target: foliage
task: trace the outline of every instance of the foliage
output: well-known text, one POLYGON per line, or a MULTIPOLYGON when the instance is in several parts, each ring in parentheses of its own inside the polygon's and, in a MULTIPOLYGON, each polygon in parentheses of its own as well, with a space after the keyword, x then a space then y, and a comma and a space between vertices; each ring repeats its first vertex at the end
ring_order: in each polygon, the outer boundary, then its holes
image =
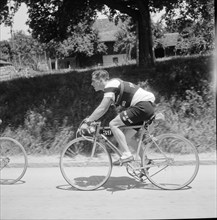
POLYGON ((9 61, 13 60, 12 59, 12 55, 11 46, 9 42, 4 40, 5 41, 0 41, 0 55, 1 59, 9 61))
POLYGON ((83 24, 79 24, 76 28, 76 32, 70 37, 62 42, 56 42, 53 40, 47 43, 41 43, 36 39, 33 38, 29 35, 24 34, 22 31, 15 32, 12 38, 7 41, 0 41, 1 46, 0 51, 1 57, 12 62, 16 66, 26 66, 36 69, 39 62, 46 62, 46 57, 53 58, 61 58, 69 56, 81 55, 85 58, 91 56, 102 53, 105 53, 106 47, 104 44, 99 42, 98 37, 98 33, 91 28, 91 30, 87 25, 86 29, 83 24))
POLYGON ((130 17, 127 17, 120 27, 120 30, 117 32, 116 37, 117 41, 115 43, 114 47, 114 51, 126 52, 128 61, 129 60, 131 60, 133 51, 134 53, 134 59, 136 55, 136 41, 137 43, 136 36, 136 29, 135 25, 130 17))
POLYGON ((0 25, 4 19, 5 21, 5 19, 8 15, 8 11, 7 0, 3 0, 1 1, 0 2, 0 13, 1 11, 0 16, 0 25))
MULTIPOLYGON (((116 39, 117 41, 115 42, 114 49, 116 51, 122 52, 126 52, 128 60, 131 60, 131 57, 135 58, 136 56, 137 43, 136 30, 136 25, 133 21, 129 16, 124 16, 125 19, 116 35, 116 39)), ((152 21, 151 26, 152 24, 153 43, 153 47, 155 48, 159 46, 163 46, 160 43, 159 39, 164 35, 165 31, 165 29, 161 21, 156 22, 152 21)))
POLYGON ((104 43, 100 43, 99 41, 98 32, 88 26, 88 25, 84 23, 80 23, 73 29, 75 30, 70 37, 69 37, 61 43, 60 44, 60 48, 59 46, 58 51, 63 57, 72 55, 77 54, 83 54, 89 57, 99 53, 105 53, 106 49, 106 47, 104 43))
POLYGON ((156 22, 152 22, 152 26, 153 38, 153 47, 155 48, 162 47, 160 40, 163 37, 166 32, 164 25, 163 26, 162 21, 158 21, 156 22))
MULTIPOLYGON (((7 82, 2 82, 0 86, 0 110, 3 123, 1 127, 1 134, 14 137, 23 142, 27 152, 52 154, 58 152, 67 141, 75 137, 75 132, 79 124, 85 117, 91 113, 100 102, 102 97, 102 92, 96 93, 91 86, 91 70, 81 72, 74 71, 64 74, 47 75, 35 77, 27 79, 18 79, 7 82)), ((162 132, 168 131, 177 132, 187 137, 197 145, 200 152, 213 151, 216 145, 216 110, 214 95, 210 86, 212 83, 209 75, 212 71, 210 68, 210 61, 211 57, 207 56, 198 57, 178 58, 171 60, 156 62, 156 70, 151 69, 146 69, 145 74, 143 69, 138 68, 134 65, 130 66, 117 67, 108 69, 111 77, 118 77, 144 86, 148 85, 144 81, 148 82, 149 88, 156 96, 157 112, 163 112, 166 117, 166 123, 159 125, 157 131, 162 132)), ((115 111, 111 108, 102 121, 104 125, 108 125, 108 122, 116 115, 115 111)))
MULTIPOLYGON (((155 12, 164 9, 167 11, 166 18, 167 22, 172 22, 177 8, 178 10, 179 8, 181 20, 185 21, 187 19, 195 20, 199 18, 201 27, 205 25, 210 28, 205 29, 206 34, 201 35, 199 43, 203 43, 205 50, 210 47, 210 43, 212 43, 214 35, 209 31, 213 31, 212 21, 213 7, 213 0, 206 1, 204 0, 184 0, 186 1, 178 0, 145 0, 118 0, 114 1, 110 0, 84 0, 76 1, 64 0, 60 1, 56 0, 43 2, 43 0, 33 1, 35 0, 14 0, 15 3, 14 12, 23 1, 28 5, 28 11, 30 19, 28 23, 32 31, 33 36, 41 41, 47 43, 51 41, 56 42, 60 42, 67 39, 69 37, 76 31, 76 26, 80 23, 86 22, 89 26, 96 17, 96 10, 101 11, 105 9, 105 5, 108 6, 109 15, 110 19, 118 20, 120 18, 124 19, 125 15, 130 16, 134 21, 138 23, 139 43, 139 65, 144 66, 154 66, 154 57, 152 47, 152 40, 151 25, 150 12, 155 12), (204 43, 209 40, 209 47, 204 43)), ((7 17, 7 14, 10 15, 9 10, 6 5, 8 1, 4 1, 1 6, 0 13, 3 17, 7 17)), ((198 47, 198 42, 192 46, 194 52, 196 47, 198 47)), ((193 34, 191 42, 195 40, 193 34)), ((186 42, 180 45, 186 45, 186 42)), ((192 45, 190 42, 188 46, 192 45)), ((10 21, 10 16, 8 16, 8 17, 10 21)), ((192 31, 190 35, 194 33, 192 31)))
POLYGON ((13 36, 13 40, 12 38, 11 40, 13 55, 13 61, 14 63, 18 63, 21 66, 29 66, 33 68, 33 69, 37 69, 37 65, 40 60, 40 55, 44 55, 44 45, 40 43, 36 40, 31 37, 32 36, 27 35, 21 31, 17 31, 13 36))
POLYGON ((18 0, 26 3, 28 7, 28 11, 30 20, 28 21, 29 25, 32 30, 33 37, 37 38, 42 42, 49 42, 51 39, 58 42, 66 39, 71 36, 72 33, 76 31, 77 24, 85 22, 91 25, 93 19, 96 15, 96 9, 100 9, 103 7, 102 3, 95 4, 94 1, 88 2, 90 1, 71 1, 67 0, 61 1, 54 0, 49 2, 50 1, 45 2, 41 0, 40 1, 26 0, 18 0))
POLYGON ((216 105, 212 88, 211 88, 209 83, 206 80, 202 82, 202 88, 198 91, 192 87, 188 90, 185 91, 183 99, 178 99, 174 97, 168 100, 161 100, 157 107, 157 111, 163 112, 167 119, 167 123, 162 126, 159 126, 158 129, 165 130, 163 131, 177 132, 184 136, 193 142, 197 147, 199 152, 203 152, 212 151, 213 147, 216 143, 216 105))
POLYGON ((165 15, 166 25, 166 30, 169 32, 180 32, 180 38, 176 49, 180 51, 183 54, 194 54, 205 53, 214 49, 214 0, 203 1, 203 0, 198 1, 195 0, 191 1, 183 1, 182 6, 178 14, 174 11, 169 13, 165 15), (185 4, 189 2, 191 4, 185 4))
POLYGON ((1 0, 0 3, 0 24, 4 23, 7 26, 11 26, 13 23, 13 18, 14 16, 21 4, 20 1, 15 1, 1 0))
POLYGON ((11 61, 15 66, 27 66, 31 67, 36 70, 37 66, 37 65, 40 60, 40 56, 45 54, 44 53, 44 45, 40 43, 29 35, 27 35, 23 32, 22 31, 18 31, 13 34, 13 38, 9 39, 9 41, 0 41, 1 46, 0 51, 0 52, 6 59, 11 61))
MULTIPOLYGON (((139 64, 142 66, 154 65, 154 61, 151 36, 151 28, 150 11, 159 10, 166 6, 168 10, 172 10, 174 5, 179 0, 167 0, 159 1, 161 0, 148 1, 138 0, 140 1, 132 0, 118 0, 114 1, 110 0, 86 0, 74 1, 66 0, 60 1, 56 0, 43 2, 43 0, 33 1, 35 0, 14 0, 18 3, 25 2, 28 7, 29 19, 29 25, 32 30, 33 37, 37 38, 42 42, 50 42, 51 40, 58 42, 67 39, 75 31, 74 27, 80 22, 84 21, 90 24, 95 19, 97 10, 102 11, 105 7, 105 5, 108 6, 109 14, 110 18, 116 19, 121 17, 119 10, 122 14, 126 14, 133 18, 134 21, 138 21, 139 42, 139 64)), ((0 13, 4 13, 1 9, 0 13)))

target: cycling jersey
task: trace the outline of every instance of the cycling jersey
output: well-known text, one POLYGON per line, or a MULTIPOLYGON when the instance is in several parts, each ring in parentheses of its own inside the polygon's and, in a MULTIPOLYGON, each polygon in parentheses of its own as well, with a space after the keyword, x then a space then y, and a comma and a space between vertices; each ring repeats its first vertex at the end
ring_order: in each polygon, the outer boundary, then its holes
POLYGON ((155 100, 155 98, 153 94, 152 93, 145 90, 134 84, 129 82, 123 81, 124 86, 123 93, 120 100, 118 99, 120 94, 121 86, 121 84, 120 79, 113 79, 109 81, 108 82, 105 87, 104 92, 104 97, 110 97, 116 105, 120 105, 126 108, 127 107, 136 105, 138 102, 145 101, 149 101, 153 103, 155 100))

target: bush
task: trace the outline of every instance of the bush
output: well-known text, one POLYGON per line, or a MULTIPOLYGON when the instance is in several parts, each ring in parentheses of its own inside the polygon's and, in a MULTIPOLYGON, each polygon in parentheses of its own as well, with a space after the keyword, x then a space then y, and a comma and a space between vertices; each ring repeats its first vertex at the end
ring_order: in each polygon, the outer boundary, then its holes
MULTIPOLYGON (((75 137, 75 133, 80 122, 92 112, 100 102, 103 94, 100 92, 96 93, 91 86, 91 70, 87 71, 79 72, 74 71, 65 73, 45 75, 27 79, 22 78, 6 82, 1 82, 0 87, 0 110, 3 123, 0 131, 1 135, 14 137, 21 142, 29 153, 43 153, 50 154, 59 152, 62 148, 64 144, 75 137)), ((134 65, 109 68, 111 77, 118 77, 140 85, 145 88, 152 91, 156 96, 156 111, 162 111, 166 116, 166 123, 162 123, 156 128, 156 132, 165 132, 169 131, 181 133, 192 141, 197 145, 200 152, 215 150, 216 142, 216 131, 215 122, 216 118, 214 96, 210 87, 211 83, 211 72, 210 63, 213 57, 203 56, 203 57, 176 58, 164 61, 157 61, 155 69, 140 69, 134 65)), ((108 122, 117 114, 111 107, 102 120, 103 125, 108 125, 108 122)))
POLYGON ((196 92, 192 87, 191 90, 186 90, 185 95, 185 99, 182 100, 174 98, 174 97, 166 101, 162 98, 161 102, 157 106, 157 111, 164 112, 166 119, 166 123, 162 123, 156 126, 156 131, 161 132, 171 132, 178 133, 184 136, 193 142, 197 147, 199 152, 204 152, 211 151, 215 150, 216 142, 216 105, 212 88, 210 88, 208 82, 204 80, 203 93, 200 91, 196 92))

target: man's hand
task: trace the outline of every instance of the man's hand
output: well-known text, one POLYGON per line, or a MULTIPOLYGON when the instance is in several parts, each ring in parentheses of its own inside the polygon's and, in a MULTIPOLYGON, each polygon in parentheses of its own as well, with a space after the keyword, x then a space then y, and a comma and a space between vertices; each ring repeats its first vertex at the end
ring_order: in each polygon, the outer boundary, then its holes
POLYGON ((92 122, 87 122, 86 123, 86 119, 85 122, 81 125, 80 130, 81 134, 86 135, 92 135, 96 130, 94 125, 94 121, 93 123, 92 121, 93 124, 90 123, 92 122))

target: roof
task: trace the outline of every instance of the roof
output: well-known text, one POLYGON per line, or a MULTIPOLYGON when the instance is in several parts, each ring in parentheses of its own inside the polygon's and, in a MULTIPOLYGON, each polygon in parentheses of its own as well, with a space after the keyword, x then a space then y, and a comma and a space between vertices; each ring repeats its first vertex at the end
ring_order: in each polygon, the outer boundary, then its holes
POLYGON ((177 45, 178 37, 179 37, 179 33, 166 33, 168 34, 164 34, 164 35, 161 39, 161 41, 160 39, 162 45, 165 47, 173 46, 177 45))
MULTIPOLYGON (((115 36, 118 31, 121 24, 121 22, 120 21, 118 25, 115 25, 115 23, 110 21, 106 18, 104 19, 98 19, 94 22, 93 27, 97 30, 99 31, 99 35, 101 43, 102 42, 112 42, 116 41, 116 37, 115 36)), ((160 43, 165 47, 174 46, 177 44, 179 33, 167 33, 160 39, 160 43)))
POLYGON ((111 42, 116 41, 116 39, 115 35, 117 31, 111 30, 112 31, 108 31, 100 33, 99 32, 99 37, 101 42, 111 42))
POLYGON ((93 26, 95 29, 99 31, 99 35, 100 39, 101 42, 116 41, 116 39, 115 35, 119 29, 120 23, 117 25, 115 25, 115 23, 110 21, 107 19, 98 19, 94 22, 93 26))

